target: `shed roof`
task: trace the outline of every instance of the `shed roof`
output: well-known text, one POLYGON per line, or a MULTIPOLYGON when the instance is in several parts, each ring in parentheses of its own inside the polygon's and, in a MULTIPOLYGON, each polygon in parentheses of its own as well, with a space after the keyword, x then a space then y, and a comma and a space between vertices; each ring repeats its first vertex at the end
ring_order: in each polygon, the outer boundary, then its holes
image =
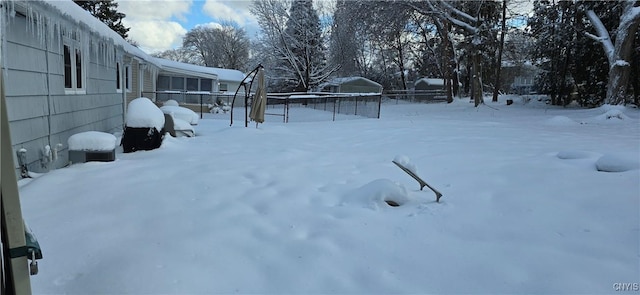
POLYGON ((350 82, 361 80, 373 85, 377 86, 382 87, 382 85, 376 82, 366 78, 357 76, 352 76, 354 77, 341 77, 335 78, 323 84, 324 86, 328 85, 332 85, 336 86, 350 82))
POLYGON ((444 79, 438 78, 421 78, 423 79, 419 79, 413 84, 417 85, 419 83, 425 83, 428 85, 440 86, 444 86, 444 79))

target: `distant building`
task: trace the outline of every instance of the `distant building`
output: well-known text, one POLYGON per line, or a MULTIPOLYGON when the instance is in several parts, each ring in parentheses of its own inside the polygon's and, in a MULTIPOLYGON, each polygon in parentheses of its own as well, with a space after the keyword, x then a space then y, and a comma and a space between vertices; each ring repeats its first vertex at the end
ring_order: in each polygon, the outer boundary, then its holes
POLYGON ((414 84, 414 87, 416 91, 437 90, 444 90, 445 82, 444 84, 444 79, 438 78, 420 78, 422 79, 418 79, 414 84))
POLYGON ((328 82, 324 83, 319 86, 319 90, 322 92, 341 93, 382 93, 382 85, 378 83, 363 77, 343 77, 339 78, 334 78, 328 82))
POLYGON ((508 62, 503 62, 501 74, 501 85, 503 85, 502 89, 506 90, 508 93, 521 95, 530 94, 535 91, 535 83, 540 71, 539 69, 528 62, 522 63, 514 63, 506 61, 508 62))

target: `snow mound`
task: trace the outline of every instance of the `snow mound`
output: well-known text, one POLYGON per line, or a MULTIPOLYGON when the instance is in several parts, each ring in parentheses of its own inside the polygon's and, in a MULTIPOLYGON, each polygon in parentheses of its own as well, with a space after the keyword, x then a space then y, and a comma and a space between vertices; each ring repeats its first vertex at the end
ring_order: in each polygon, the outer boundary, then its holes
POLYGON ((163 103, 163 106, 177 106, 175 107, 179 106, 178 102, 174 100, 168 100, 163 103))
POLYGON ((412 163, 411 162, 409 157, 404 155, 396 155, 393 161, 403 166, 415 174, 417 174, 417 167, 412 163))
POLYGON ((617 110, 621 112, 622 112, 625 110, 625 106, 620 105, 616 105, 604 104, 606 105, 602 105, 599 109, 603 112, 601 113, 606 113, 613 110, 617 110))
POLYGON ((192 125, 188 122, 178 118, 174 118, 174 130, 176 131, 176 135, 182 136, 191 137, 195 136, 195 131, 192 125))
POLYGON ((342 205, 355 205, 370 209, 376 210, 382 207, 389 207, 391 201, 400 207, 410 201, 406 188, 401 184, 392 181, 388 179, 377 179, 357 189, 351 191, 344 195, 342 205))
POLYGON ((629 118, 624 114, 622 110, 615 108, 613 108, 596 117, 596 120, 603 121, 609 121, 609 122, 613 121, 617 121, 628 120, 629 118))
POLYGON ((184 107, 169 105, 165 105, 160 108, 163 113, 171 115, 175 119, 180 119, 187 122, 192 125, 197 125, 199 121, 199 115, 190 109, 184 107))
POLYGON ((164 126, 165 121, 163 112, 149 99, 145 97, 141 97, 135 99, 129 103, 126 116, 126 126, 134 128, 149 128, 154 127, 158 130, 161 130, 164 126))
POLYGON ((579 125, 579 123, 565 116, 555 116, 545 121, 545 125, 558 126, 568 126, 579 125))
POLYGON ((116 145, 117 139, 114 135, 107 133, 95 131, 89 131, 72 135, 68 140, 69 150, 80 151, 110 151, 115 149, 116 145))
POLYGON ((638 160, 624 157, 616 155, 606 154, 599 158, 596 162, 596 167, 598 171, 605 172, 623 172, 640 168, 640 164, 638 160))
POLYGON ((561 151, 557 153, 557 158, 562 159, 583 159, 588 158, 592 156, 592 153, 583 151, 561 151))

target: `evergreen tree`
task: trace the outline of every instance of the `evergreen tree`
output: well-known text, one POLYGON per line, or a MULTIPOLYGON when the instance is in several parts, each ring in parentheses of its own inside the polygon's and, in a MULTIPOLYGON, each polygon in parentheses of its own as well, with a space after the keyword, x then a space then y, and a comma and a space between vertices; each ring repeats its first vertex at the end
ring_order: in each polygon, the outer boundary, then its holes
POLYGON ((557 2, 544 0, 534 2, 534 16, 529 20, 531 37, 536 40, 532 50, 532 55, 536 60, 542 71, 536 83, 537 90, 541 93, 549 94, 553 105, 567 104, 570 99, 569 95, 575 83, 574 77, 576 56, 578 47, 575 43, 577 38, 574 28, 576 24, 575 19, 575 6, 572 2, 564 1, 557 2))
POLYGON ((126 16, 125 14, 117 11, 118 4, 113 0, 74 0, 75 3, 84 9, 90 12, 93 16, 97 18, 101 21, 106 24, 114 31, 120 35, 123 39, 127 39, 130 28, 125 27, 122 23, 122 19, 126 16))
POLYGON ((344 0, 338 0, 336 3, 336 8, 333 17, 333 25, 331 39, 331 53, 332 59, 341 65, 338 71, 338 76, 351 76, 359 74, 356 65, 358 50, 356 27, 357 22, 352 21, 351 15, 349 12, 349 5, 354 4, 350 1, 344 0))
POLYGON ((319 16, 313 6, 312 0, 293 0, 289 12, 289 17, 286 23, 284 41, 287 45, 291 53, 289 59, 290 66, 295 74, 288 77, 290 85, 297 91, 307 91, 322 82, 327 78, 326 67, 327 63, 325 55, 325 49, 322 38, 319 16))

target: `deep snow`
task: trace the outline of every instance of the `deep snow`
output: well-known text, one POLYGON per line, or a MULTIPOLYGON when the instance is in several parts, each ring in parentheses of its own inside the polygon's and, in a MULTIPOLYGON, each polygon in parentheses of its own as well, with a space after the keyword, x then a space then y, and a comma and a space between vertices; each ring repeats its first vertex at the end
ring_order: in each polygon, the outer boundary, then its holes
POLYGON ((615 283, 636 283, 640 277, 640 173, 637 166, 640 149, 639 110, 623 108, 624 116, 606 118, 607 109, 565 109, 517 100, 513 105, 493 104, 476 108, 465 99, 449 104, 412 104, 384 102, 380 119, 314 121, 324 114, 320 111, 292 108, 290 123, 284 124, 279 117, 267 116, 265 124, 244 128, 241 119, 229 128, 229 114, 208 114, 196 127, 196 138, 166 138, 160 149, 117 155, 116 162, 76 164, 21 183, 23 214, 38 238, 44 254, 39 274, 31 278, 35 294, 100 294, 323 293, 573 293, 615 293, 615 283), (419 191, 419 184, 390 161, 404 159, 417 169, 420 176, 444 194, 439 204, 429 190, 419 191), (624 172, 600 172, 598 164, 626 168, 624 172), (400 207, 387 206, 384 199, 398 199, 400 207))

